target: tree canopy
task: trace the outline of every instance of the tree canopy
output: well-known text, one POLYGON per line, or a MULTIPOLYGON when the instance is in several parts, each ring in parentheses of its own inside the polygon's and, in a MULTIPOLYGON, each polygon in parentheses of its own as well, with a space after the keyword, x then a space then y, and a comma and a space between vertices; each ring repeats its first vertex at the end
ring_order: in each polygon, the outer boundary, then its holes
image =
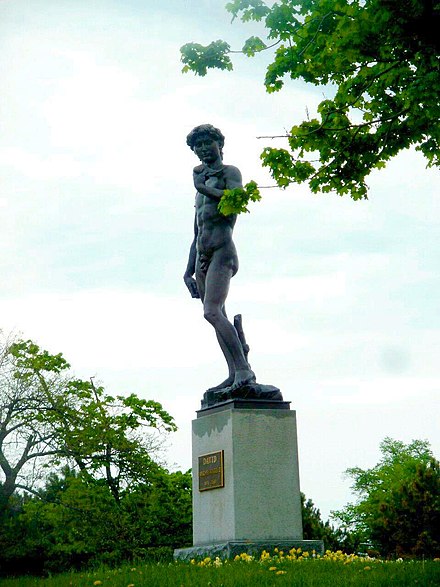
POLYGON ((122 490, 134 483, 148 483, 159 467, 153 458, 161 439, 153 431, 170 431, 176 429, 173 419, 157 401, 141 399, 135 394, 112 396, 106 393, 103 387, 76 377, 70 373, 70 366, 61 354, 52 355, 31 341, 6 342, 0 350, 0 514, 17 488, 33 493, 48 467, 72 465, 88 480, 101 480, 106 483, 115 501, 119 501, 122 490))
POLYGON ((440 463, 434 458, 427 441, 415 440, 407 445, 400 441, 385 438, 380 447, 382 456, 378 464, 370 469, 350 468, 346 472, 353 480, 352 488, 358 499, 356 503, 347 505, 342 510, 332 513, 336 520, 351 531, 362 535, 364 540, 373 544, 382 554, 399 556, 406 555, 440 556, 440 463))
MULTIPOLYGON (((271 6, 261 0, 233 0, 226 5, 234 20, 238 18, 244 22, 264 22, 267 38, 252 36, 244 42, 242 53, 250 57, 263 50, 274 50, 273 59, 266 71, 265 85, 268 92, 280 91, 288 77, 323 86, 330 96, 320 102, 316 116, 294 125, 287 134, 275 138, 285 139, 286 145, 278 148, 265 147, 261 155, 263 165, 268 167, 278 186, 284 188, 293 183, 307 182, 313 193, 335 191, 340 195, 349 194, 354 200, 368 197, 366 178, 373 169, 384 167, 387 161, 402 150, 413 146, 426 157, 428 166, 440 166, 440 67, 439 54, 440 2, 436 0, 294 0, 279 0, 271 6)), ((197 43, 188 43, 181 48, 183 71, 191 71, 203 76, 209 68, 232 70, 231 47, 226 41, 217 40, 204 47, 197 43)))
POLYGON ((0 567, 16 573, 18 568, 28 572, 61 570, 105 561, 112 564, 141 557, 170 557, 174 547, 187 545, 191 539, 191 473, 170 472, 158 461, 164 433, 177 429, 173 419, 158 402, 140 398, 134 393, 112 396, 91 379, 83 380, 75 376, 61 353, 51 354, 30 340, 0 340, 0 567))

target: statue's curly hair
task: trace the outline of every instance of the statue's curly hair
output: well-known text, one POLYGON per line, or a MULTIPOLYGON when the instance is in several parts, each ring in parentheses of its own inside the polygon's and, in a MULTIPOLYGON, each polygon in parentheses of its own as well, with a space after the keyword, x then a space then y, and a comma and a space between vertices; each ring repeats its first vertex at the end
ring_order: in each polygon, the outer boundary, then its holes
POLYGON ((221 154, 225 142, 225 138, 221 131, 217 128, 210 124, 203 124, 194 128, 187 136, 186 142, 189 147, 194 151, 194 146, 195 142, 200 135, 207 135, 218 143, 220 150, 221 154))

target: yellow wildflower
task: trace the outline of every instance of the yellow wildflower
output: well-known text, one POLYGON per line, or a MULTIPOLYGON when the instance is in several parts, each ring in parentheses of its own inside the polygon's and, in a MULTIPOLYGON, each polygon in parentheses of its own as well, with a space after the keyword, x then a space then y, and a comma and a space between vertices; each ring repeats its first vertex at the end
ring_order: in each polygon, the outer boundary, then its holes
POLYGON ((270 553, 265 550, 263 550, 260 557, 260 560, 263 561, 268 560, 266 559, 270 558, 270 553))
POLYGON ((269 568, 269 571, 276 571, 277 569, 278 568, 273 566, 269 568))
POLYGON ((127 586, 128 587, 134 587, 136 586, 132 583, 127 586))
POLYGON ((276 572, 276 575, 282 575, 287 574, 287 571, 281 570, 280 570, 276 572))
POLYGON ((98 586, 102 585, 102 581, 98 580, 96 580, 93 584, 94 586, 98 586))
POLYGON ((253 561, 253 556, 248 554, 249 553, 243 552, 239 557, 238 561, 239 560, 242 560, 246 562, 250 562, 253 561))
POLYGON ((370 571, 371 569, 371 567, 369 566, 367 566, 365 567, 364 568, 365 571, 370 571))

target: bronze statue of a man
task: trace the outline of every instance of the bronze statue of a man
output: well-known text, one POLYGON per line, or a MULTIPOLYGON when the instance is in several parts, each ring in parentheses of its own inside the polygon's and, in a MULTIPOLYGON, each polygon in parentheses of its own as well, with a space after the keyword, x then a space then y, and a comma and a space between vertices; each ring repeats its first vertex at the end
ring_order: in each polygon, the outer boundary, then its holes
POLYGON ((201 298, 204 310, 204 317, 214 326, 217 338, 227 363, 229 372, 227 379, 217 386, 207 391, 219 397, 226 392, 231 392, 255 381, 255 376, 247 360, 244 339, 240 340, 237 330, 226 316, 225 305, 231 279, 238 270, 238 257, 232 238, 237 215, 225 216, 218 211, 218 204, 225 190, 242 187, 241 173, 236 167, 224 164, 222 150, 224 143, 224 137, 221 131, 209 124, 205 124, 195 127, 187 137, 187 143, 202 162, 192 170, 196 191, 194 237, 190 250, 188 263, 184 276, 184 280, 193 298, 201 298))

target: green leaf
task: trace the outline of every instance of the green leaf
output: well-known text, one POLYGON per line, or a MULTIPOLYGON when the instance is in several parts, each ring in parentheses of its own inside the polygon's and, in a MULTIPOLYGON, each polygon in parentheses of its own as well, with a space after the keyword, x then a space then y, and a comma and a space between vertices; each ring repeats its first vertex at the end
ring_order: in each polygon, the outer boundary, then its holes
POLYGON ((224 191, 223 195, 218 204, 218 209, 225 217, 233 214, 248 213, 249 211, 247 207, 249 201, 256 202, 262 199, 256 183, 257 182, 251 181, 242 188, 236 188, 224 191))
POLYGON ((208 68, 216 68, 224 70, 232 70, 233 66, 228 54, 230 51, 230 46, 224 41, 219 40, 211 42, 207 47, 196 43, 188 43, 181 47, 181 61, 185 64, 182 70, 184 73, 191 71, 200 76, 206 76, 208 68))
POLYGON ((252 58, 256 53, 261 51, 267 48, 266 44, 258 37, 251 37, 246 40, 242 50, 244 54, 252 58))
POLYGON ((227 3, 225 9, 233 15, 233 20, 238 17, 238 13, 242 12, 241 20, 244 22, 253 20, 258 21, 262 20, 270 11, 270 10, 262 0, 234 0, 234 1, 227 3))

